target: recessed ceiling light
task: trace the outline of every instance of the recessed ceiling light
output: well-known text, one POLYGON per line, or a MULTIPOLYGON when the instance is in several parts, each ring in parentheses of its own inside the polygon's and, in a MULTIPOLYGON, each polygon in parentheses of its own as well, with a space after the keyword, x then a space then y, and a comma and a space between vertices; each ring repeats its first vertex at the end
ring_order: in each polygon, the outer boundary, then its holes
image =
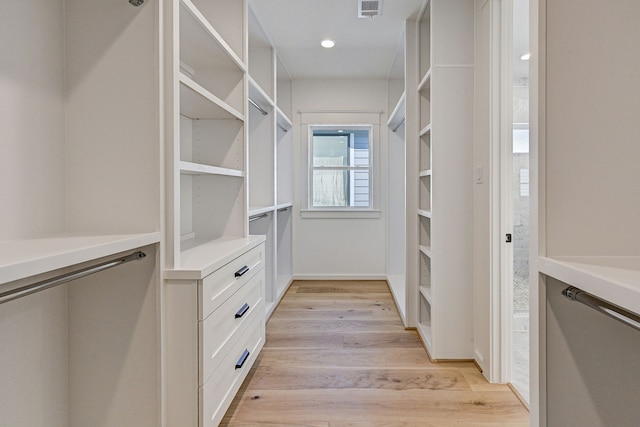
POLYGON ((321 46, 325 48, 331 48, 335 46, 335 42, 332 40, 326 39, 322 41, 321 42, 321 46))
POLYGON ((529 53, 525 53, 527 54, 523 54, 520 58, 522 61, 526 61, 530 60, 531 54, 529 53))

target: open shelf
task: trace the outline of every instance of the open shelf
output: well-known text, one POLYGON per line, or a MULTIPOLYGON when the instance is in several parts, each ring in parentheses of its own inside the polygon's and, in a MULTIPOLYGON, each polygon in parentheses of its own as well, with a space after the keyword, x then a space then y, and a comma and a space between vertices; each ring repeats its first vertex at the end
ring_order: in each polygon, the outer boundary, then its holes
POLYGON ((431 85, 431 69, 429 69, 424 75, 421 80, 417 88, 418 92, 429 91, 430 91, 431 85))
POLYGON ((429 286, 420 286, 419 289, 421 294, 430 305, 432 301, 431 287, 429 286))
POLYGON ((418 209, 417 214, 422 217, 427 218, 431 218, 432 214, 431 215, 431 211, 426 210, 418 209))
POLYGON ((244 115, 219 98, 214 95, 195 81, 181 72, 180 77, 180 113, 192 119, 229 119, 233 118, 244 121, 244 115))
POLYGON ((253 101, 266 111, 272 109, 275 105, 273 100, 253 78, 250 76, 248 77, 249 83, 249 99, 253 101))
POLYGON ((99 235, 67 234, 41 237, 32 239, 12 240, 0 242, 0 284, 3 284, 75 265, 159 242, 160 236, 159 232, 152 233, 99 235))
POLYGON ((560 281, 579 288, 595 296, 635 313, 640 314, 640 257, 634 256, 623 257, 609 256, 598 257, 592 256, 565 256, 561 257, 540 257, 538 261, 539 271, 544 274, 560 281))
POLYGON ((246 70, 245 64, 196 6, 189 0, 180 0, 180 50, 181 60, 187 62, 189 66, 195 69, 235 69, 246 70))
POLYGON ((431 250, 430 246, 423 245, 419 245, 419 249, 421 253, 430 258, 431 256, 431 250))
POLYGON ((428 124, 420 130, 420 134, 419 134, 421 137, 427 135, 431 133, 431 125, 430 123, 428 124))
POLYGON ((285 132, 287 132, 292 128, 293 124, 290 118, 278 107, 276 108, 277 116, 277 124, 280 129, 285 132))
POLYGON ((236 177, 244 177, 245 175, 244 171, 218 167, 183 161, 180 161, 180 174, 197 175, 218 175, 236 177))
POLYGON ((387 122, 387 125, 394 133, 396 130, 405 119, 406 111, 406 93, 403 93, 398 101, 391 114, 387 122))

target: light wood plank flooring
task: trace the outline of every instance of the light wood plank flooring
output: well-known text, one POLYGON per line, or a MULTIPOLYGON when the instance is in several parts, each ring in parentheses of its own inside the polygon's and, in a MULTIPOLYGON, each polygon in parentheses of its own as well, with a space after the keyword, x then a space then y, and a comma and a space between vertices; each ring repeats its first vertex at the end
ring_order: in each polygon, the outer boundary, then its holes
POLYGON ((295 281, 267 325, 267 340, 263 351, 222 422, 223 426, 288 426, 359 427, 370 426, 393 427, 426 426, 528 426, 528 413, 507 386, 488 384, 474 364, 467 362, 431 364, 415 331, 405 331, 385 281, 295 281))

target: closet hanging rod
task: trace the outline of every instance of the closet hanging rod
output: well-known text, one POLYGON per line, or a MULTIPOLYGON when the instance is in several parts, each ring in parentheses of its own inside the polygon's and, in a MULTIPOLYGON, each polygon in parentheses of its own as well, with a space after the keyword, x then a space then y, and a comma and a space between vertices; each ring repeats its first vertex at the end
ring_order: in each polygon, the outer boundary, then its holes
POLYGON ((277 211, 280 212, 286 211, 291 207, 286 206, 288 207, 283 207, 278 209, 277 211))
POLYGON ((392 130, 392 131, 394 134, 405 121, 406 117, 403 117, 397 125, 392 130))
POLYGON ((283 126, 279 124, 278 123, 278 128, 282 130, 282 131, 286 133, 287 131, 288 133, 288 129, 283 126))
POLYGON ((57 276, 56 277, 20 287, 12 290, 0 293, 0 304, 8 302, 28 295, 54 287, 68 282, 77 279, 105 270, 135 260, 140 260, 146 257, 146 253, 138 251, 121 258, 101 263, 72 272, 57 276))
POLYGON ((640 316, 608 302, 571 285, 562 291, 562 294, 567 298, 573 301, 577 301, 590 307, 597 311, 617 320, 628 326, 640 331, 640 316))
POLYGON ((266 115, 269 113, 254 101, 250 98, 248 98, 249 103, 259 110, 262 115, 266 115))
POLYGON ((249 218, 249 222, 252 222, 262 218, 264 218, 268 216, 267 213, 261 213, 263 214, 256 215, 249 218))

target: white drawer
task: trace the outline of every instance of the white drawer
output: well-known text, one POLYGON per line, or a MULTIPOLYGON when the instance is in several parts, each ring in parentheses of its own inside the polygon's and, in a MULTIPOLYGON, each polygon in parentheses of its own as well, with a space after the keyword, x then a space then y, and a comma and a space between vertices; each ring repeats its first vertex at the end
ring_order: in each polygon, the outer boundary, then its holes
POLYGON ((260 350, 264 344, 264 315, 258 315, 251 319, 251 322, 238 341, 234 344, 212 376, 203 387, 199 387, 200 411, 200 427, 214 427, 218 425, 253 364, 260 350), (242 364, 244 351, 249 353, 242 364))
POLYGON ((256 315, 264 318, 265 314, 263 294, 264 278, 264 268, 257 272, 249 281, 238 290, 219 308, 203 321, 199 325, 200 340, 202 352, 200 358, 200 374, 199 385, 202 386, 211 376, 235 341, 240 337, 247 328, 251 320, 256 315))
POLYGON ((222 304, 244 284, 256 274, 264 265, 264 245, 261 244, 235 259, 203 279, 199 288, 199 320, 203 320, 208 316, 222 304))

